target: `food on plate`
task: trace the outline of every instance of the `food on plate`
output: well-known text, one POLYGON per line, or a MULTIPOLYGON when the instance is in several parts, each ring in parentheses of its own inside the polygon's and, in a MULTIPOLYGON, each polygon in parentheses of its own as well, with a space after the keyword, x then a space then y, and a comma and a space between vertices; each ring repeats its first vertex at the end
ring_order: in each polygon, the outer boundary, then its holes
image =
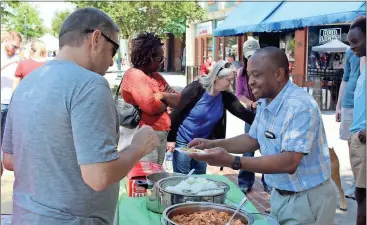
POLYGON ((221 187, 217 185, 214 181, 209 180, 205 178, 199 177, 190 177, 187 179, 183 180, 178 184, 173 186, 169 186, 165 187, 166 190, 173 193, 185 195, 186 194, 202 196, 203 195, 214 195, 223 193, 225 187, 221 187))
POLYGON ((181 151, 184 151, 194 153, 202 152, 203 150, 196 149, 194 148, 190 148, 186 146, 186 147, 181 148, 181 151))
MULTIPOLYGON (((227 213, 222 211, 210 210, 206 210, 208 211, 201 211, 188 214, 181 214, 174 216, 171 220, 176 223, 180 225, 221 225, 226 224, 229 220, 231 216, 227 213)), ((231 225, 247 225, 247 220, 246 223, 245 223, 238 219, 234 219, 231 221, 231 225)))

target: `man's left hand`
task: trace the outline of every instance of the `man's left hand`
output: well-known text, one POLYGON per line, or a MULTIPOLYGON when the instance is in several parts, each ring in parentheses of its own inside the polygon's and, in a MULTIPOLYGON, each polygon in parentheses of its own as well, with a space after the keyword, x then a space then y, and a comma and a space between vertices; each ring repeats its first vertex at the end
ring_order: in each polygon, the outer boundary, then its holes
POLYGON ((165 87, 164 92, 173 93, 175 93, 175 90, 173 89, 167 84, 165 87))
POLYGON ((214 148, 205 150, 206 153, 189 153, 188 155, 193 158, 199 161, 203 161, 208 163, 209 165, 216 166, 231 167, 234 160, 234 156, 228 153, 225 149, 218 147, 214 148))
POLYGON ((163 98, 163 96, 161 92, 158 92, 154 93, 154 95, 155 99, 160 100, 164 99, 163 98))
POLYGON ((362 142, 360 143, 366 144, 366 130, 361 130, 358 134, 359 140, 362 142))

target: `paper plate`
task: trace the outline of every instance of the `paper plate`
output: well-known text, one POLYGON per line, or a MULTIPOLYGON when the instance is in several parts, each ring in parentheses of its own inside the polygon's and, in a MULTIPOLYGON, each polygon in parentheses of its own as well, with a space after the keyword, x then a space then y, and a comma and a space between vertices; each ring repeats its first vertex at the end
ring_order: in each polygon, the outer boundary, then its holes
POLYGON ((206 154, 208 153, 203 150, 192 148, 190 148, 190 150, 187 148, 175 148, 175 150, 186 154, 195 153, 202 154, 206 154))

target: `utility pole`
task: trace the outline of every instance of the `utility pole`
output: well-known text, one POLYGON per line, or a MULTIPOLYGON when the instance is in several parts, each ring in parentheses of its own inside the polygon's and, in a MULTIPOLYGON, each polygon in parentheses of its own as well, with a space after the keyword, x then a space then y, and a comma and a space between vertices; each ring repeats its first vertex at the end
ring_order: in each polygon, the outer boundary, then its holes
POLYGON ((26 17, 27 11, 24 16, 24 30, 25 42, 27 42, 27 23, 26 25, 27 22, 26 17))

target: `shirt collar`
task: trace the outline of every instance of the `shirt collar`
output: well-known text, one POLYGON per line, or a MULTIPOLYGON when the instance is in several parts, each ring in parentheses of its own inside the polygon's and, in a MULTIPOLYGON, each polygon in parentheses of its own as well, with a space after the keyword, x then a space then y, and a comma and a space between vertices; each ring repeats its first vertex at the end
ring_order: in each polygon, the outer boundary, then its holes
POLYGON ((286 93, 289 88, 291 85, 292 84, 291 81, 288 81, 287 83, 281 91, 269 104, 266 98, 263 102, 265 109, 267 110, 274 115, 276 115, 279 111, 282 104, 286 96, 286 93))

